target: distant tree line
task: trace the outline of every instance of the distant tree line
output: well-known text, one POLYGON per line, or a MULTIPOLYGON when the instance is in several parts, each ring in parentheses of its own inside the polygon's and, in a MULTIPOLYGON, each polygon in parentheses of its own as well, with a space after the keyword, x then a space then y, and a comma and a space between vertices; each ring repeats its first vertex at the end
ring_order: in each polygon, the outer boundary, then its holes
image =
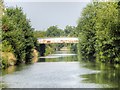
POLYGON ((84 8, 84 9, 78 23, 77 28, 78 35, 80 40, 78 48, 79 53, 80 53, 82 61, 83 60, 93 60, 105 62, 112 63, 120 63, 120 2, 93 2, 95 3, 88 4, 86 8, 84 8))
POLYGON ((46 37, 46 31, 42 31, 38 30, 40 31, 36 30, 38 31, 34 31, 34 37, 37 38, 42 38, 46 37))
POLYGON ((68 25, 64 28, 66 29, 61 30, 63 29, 58 28, 58 27, 56 24, 55 26, 51 26, 49 27, 45 30, 38 30, 34 31, 34 36, 37 38, 52 37, 76 37, 77 34, 76 29, 76 28, 77 27, 68 25))

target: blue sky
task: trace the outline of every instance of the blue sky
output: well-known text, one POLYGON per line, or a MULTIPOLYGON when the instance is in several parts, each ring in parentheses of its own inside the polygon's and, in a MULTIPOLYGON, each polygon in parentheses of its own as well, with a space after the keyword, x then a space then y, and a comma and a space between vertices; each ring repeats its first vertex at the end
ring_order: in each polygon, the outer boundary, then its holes
POLYGON ((76 26, 77 25, 77 21, 79 18, 84 7, 89 3, 88 1, 84 2, 66 2, 68 1, 64 2, 49 2, 45 1, 47 2, 34 1, 34 2, 31 0, 28 2, 21 2, 23 1, 19 2, 20 1, 16 2, 13 1, 11 2, 7 0, 5 0, 5 5, 8 7, 14 6, 15 8, 15 6, 22 7, 24 12, 27 16, 27 18, 29 18, 31 22, 32 27, 36 29, 37 30, 45 30, 49 27, 55 25, 57 25, 59 28, 64 29, 66 25, 76 26))

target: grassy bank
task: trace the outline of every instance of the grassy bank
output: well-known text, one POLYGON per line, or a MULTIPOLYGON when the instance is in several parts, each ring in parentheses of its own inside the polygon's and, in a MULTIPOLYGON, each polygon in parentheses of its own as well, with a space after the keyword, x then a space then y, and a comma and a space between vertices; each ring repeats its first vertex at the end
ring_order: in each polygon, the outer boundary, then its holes
POLYGON ((1 52, 2 64, 3 64, 2 67, 3 68, 11 66, 16 64, 17 59, 16 59, 14 54, 11 52, 1 52))
MULTIPOLYGON (((10 66, 13 66, 17 64, 17 58, 16 58, 14 53, 10 52, 0 52, 1 54, 2 64, 2 68, 6 68, 10 66)), ((32 59, 31 63, 37 62, 38 58, 38 51, 34 49, 33 50, 32 57, 31 61, 32 59)), ((23 61, 22 63, 24 63, 23 61)))

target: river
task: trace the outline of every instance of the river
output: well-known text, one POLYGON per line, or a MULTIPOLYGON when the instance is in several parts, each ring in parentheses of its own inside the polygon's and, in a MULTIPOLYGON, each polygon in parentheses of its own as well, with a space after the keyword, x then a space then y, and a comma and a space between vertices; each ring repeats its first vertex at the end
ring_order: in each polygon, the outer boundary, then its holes
MULTIPOLYGON (((78 55, 69 51, 56 51, 56 53, 45 57, 40 57, 38 61, 39 62, 33 63, 35 64, 26 65, 12 66, 7 69, 2 71, 2 75, 0 78, 1 78, 3 87, 12 88, 117 88, 119 87, 120 79, 120 69, 114 69, 114 67, 110 66, 105 65, 107 64, 99 64, 92 62, 85 61, 81 61, 78 59, 78 55)), ((117 65, 116 67, 118 67, 117 65)))

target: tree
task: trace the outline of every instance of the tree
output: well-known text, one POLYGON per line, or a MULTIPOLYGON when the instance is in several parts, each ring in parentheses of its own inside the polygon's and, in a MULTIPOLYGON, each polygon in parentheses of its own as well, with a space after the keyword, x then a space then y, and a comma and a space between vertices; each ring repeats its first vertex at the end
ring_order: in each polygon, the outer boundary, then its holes
POLYGON ((64 36, 71 37, 76 37, 76 27, 75 26, 71 26, 67 25, 64 30, 64 36))
POLYGON ((94 58, 95 50, 94 46, 95 42, 95 29, 96 15, 95 10, 96 12, 96 7, 92 4, 88 4, 90 5, 86 5, 88 6, 83 10, 81 18, 79 20, 77 28, 77 32, 79 32, 79 40, 80 38, 79 47, 78 46, 79 50, 78 50, 81 55, 81 59, 89 60, 93 60, 95 57, 94 58))
POLYGON ((60 37, 62 35, 63 31, 56 26, 50 26, 47 30, 46 32, 46 36, 49 37, 60 37))
POLYGON ((4 41, 6 41, 11 45, 13 49, 12 50, 14 51, 12 51, 15 55, 17 59, 17 64, 21 63, 22 62, 31 62, 32 56, 32 52, 34 51, 32 51, 36 44, 37 40, 34 36, 33 33, 33 28, 31 28, 30 22, 26 17, 26 16, 23 12, 21 8, 15 7, 17 8, 7 8, 5 12, 5 14, 2 18, 2 33, 3 31, 2 36, 2 43, 4 47, 4 41))
POLYGON ((120 26, 119 19, 120 21, 119 12, 119 2, 95 2, 93 3, 88 5, 83 11, 81 18, 80 17, 79 22, 77 27, 77 31, 79 34, 80 41, 79 46, 79 51, 81 55, 82 59, 87 59, 88 61, 91 57, 95 57, 97 62, 98 61, 113 63, 119 63, 120 61, 120 26))
POLYGON ((46 31, 34 31, 34 36, 37 38, 42 38, 46 37, 46 31))
POLYGON ((95 42, 96 48, 96 59, 101 61, 104 62, 108 62, 112 63, 117 61, 115 60, 119 61, 117 60, 119 57, 119 45, 116 45, 120 43, 119 40, 119 28, 117 28, 118 26, 117 27, 118 23, 118 16, 117 3, 113 2, 107 2, 105 3, 99 3, 99 7, 103 7, 102 8, 98 8, 97 17, 98 18, 96 24, 96 44, 95 42), (118 31, 117 33, 115 32, 118 31), (117 40, 117 44, 116 42, 117 40))
POLYGON ((4 10, 3 0, 1 0, 0 3, 0 41, 1 41, 2 29, 1 31, 2 27, 1 29, 2 25, 2 17, 4 10))

